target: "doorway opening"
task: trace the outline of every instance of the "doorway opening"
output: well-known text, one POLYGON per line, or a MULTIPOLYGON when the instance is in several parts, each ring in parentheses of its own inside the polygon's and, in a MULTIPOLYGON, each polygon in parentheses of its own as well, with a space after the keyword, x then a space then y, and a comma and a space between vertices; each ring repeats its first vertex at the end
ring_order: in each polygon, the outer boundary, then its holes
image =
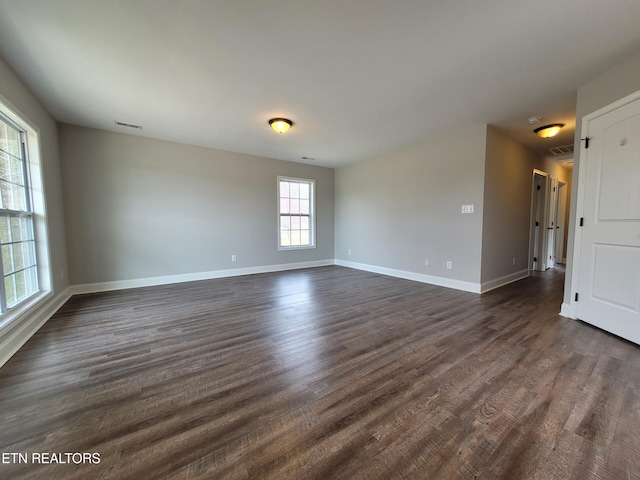
POLYGON ((531 209, 529 267, 530 271, 545 271, 550 268, 555 268, 557 264, 566 264, 566 219, 568 208, 567 184, 552 177, 546 172, 534 168, 532 182, 532 192, 531 209))
POLYGON ((533 271, 544 271, 548 268, 546 260, 547 254, 547 230, 546 230, 548 206, 548 197, 547 192, 549 180, 549 174, 540 170, 534 169, 533 173, 532 186, 531 217, 530 234, 529 269, 533 271))

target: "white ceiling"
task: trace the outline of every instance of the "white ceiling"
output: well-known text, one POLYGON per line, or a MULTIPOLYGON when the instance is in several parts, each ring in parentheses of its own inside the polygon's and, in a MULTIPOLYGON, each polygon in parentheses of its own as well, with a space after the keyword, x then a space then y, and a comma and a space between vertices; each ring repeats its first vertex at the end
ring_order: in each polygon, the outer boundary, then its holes
POLYGON ((479 123, 494 124, 534 149, 573 143, 576 88, 640 49, 640 0, 627 0, 189 0, 0 0, 0 53, 58 121, 298 162, 304 156, 317 158, 311 163, 335 167, 387 153, 451 130, 479 123), (535 138, 526 118, 543 115, 543 124, 561 121, 570 127, 554 142, 535 138), (295 126, 285 135, 276 135, 266 122, 277 115, 292 119, 295 126), (114 125, 115 120, 144 126, 140 133, 114 125))

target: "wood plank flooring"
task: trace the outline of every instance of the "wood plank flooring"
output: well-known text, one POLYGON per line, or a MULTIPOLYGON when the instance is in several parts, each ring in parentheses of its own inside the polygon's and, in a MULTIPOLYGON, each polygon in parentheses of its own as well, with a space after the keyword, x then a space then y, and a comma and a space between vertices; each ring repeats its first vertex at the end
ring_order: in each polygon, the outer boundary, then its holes
POLYGON ((562 301, 562 271, 548 271, 481 296, 340 267, 322 268, 256 275, 73 297, 0 371, 0 479, 368 479, 640 479, 640 347, 589 326, 557 315, 562 301), (81 458, 66 453, 98 453, 100 462, 73 463, 81 458), (28 462, 11 461, 7 453, 24 453, 28 462), (51 453, 67 463, 51 463, 51 453))

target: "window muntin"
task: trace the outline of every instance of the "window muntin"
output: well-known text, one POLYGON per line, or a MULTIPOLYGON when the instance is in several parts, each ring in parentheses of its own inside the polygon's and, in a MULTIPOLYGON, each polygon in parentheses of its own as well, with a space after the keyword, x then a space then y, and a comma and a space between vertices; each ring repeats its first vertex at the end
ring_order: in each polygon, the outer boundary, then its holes
POLYGON ((311 248, 315 247, 314 195, 315 181, 311 180, 282 177, 278 177, 278 194, 279 198, 278 207, 278 244, 280 250, 303 248, 311 248))
POLYGON ((0 284, 0 309, 1 313, 17 305, 38 291, 38 272, 32 210, 29 192, 29 181, 26 142, 26 133, 4 116, 0 115, 0 261, 0 272, 3 280, 0 284))

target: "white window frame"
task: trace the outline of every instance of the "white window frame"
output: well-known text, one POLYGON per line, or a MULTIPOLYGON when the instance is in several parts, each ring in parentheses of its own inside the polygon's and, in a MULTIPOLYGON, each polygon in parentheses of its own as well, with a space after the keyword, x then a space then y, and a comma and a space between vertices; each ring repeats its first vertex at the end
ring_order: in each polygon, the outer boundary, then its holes
POLYGON ((278 176, 276 189, 277 193, 277 240, 278 250, 281 251, 307 249, 312 249, 316 248, 316 227, 315 212, 316 208, 315 203, 316 191, 315 180, 311 179, 307 179, 284 176, 278 176), (282 239, 281 235, 282 227, 282 217, 288 214, 281 211, 281 196, 280 187, 282 181, 309 185, 310 198, 309 199, 309 244, 299 245, 282 245, 282 239))
POLYGON ((52 295, 52 281, 50 267, 50 254, 47 229, 44 185, 42 174, 40 140, 39 130, 29 122, 25 118, 6 98, 0 95, 0 114, 23 133, 24 137, 26 170, 28 184, 29 214, 33 220, 33 233, 35 240, 38 290, 30 296, 13 306, 0 313, 0 336, 16 320, 28 315, 32 308, 52 295))

